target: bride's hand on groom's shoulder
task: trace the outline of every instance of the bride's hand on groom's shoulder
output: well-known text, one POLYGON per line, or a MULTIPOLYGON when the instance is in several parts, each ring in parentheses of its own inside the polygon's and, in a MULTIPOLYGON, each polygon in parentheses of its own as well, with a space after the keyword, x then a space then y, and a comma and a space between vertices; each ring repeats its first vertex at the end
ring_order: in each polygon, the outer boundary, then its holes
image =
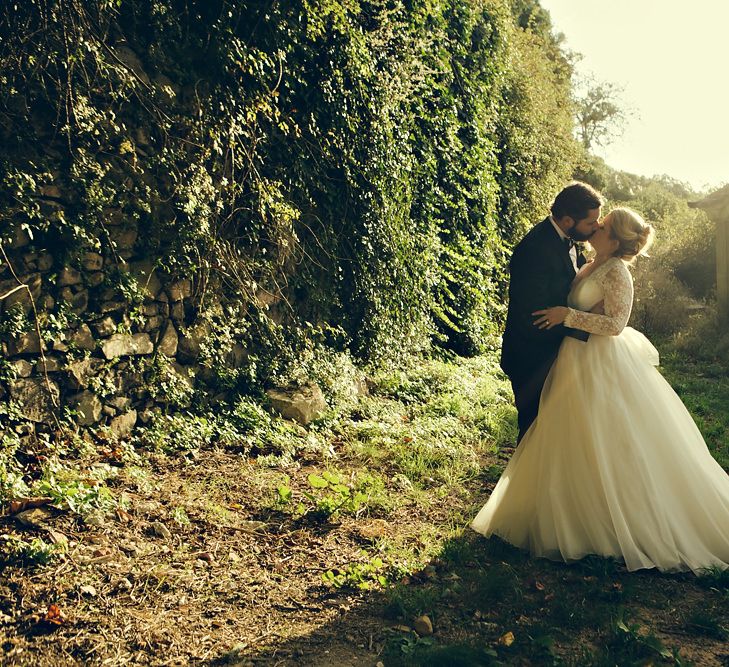
POLYGON ((563 323, 568 315, 569 309, 563 306, 555 306, 555 307, 534 311, 531 315, 538 318, 532 323, 540 329, 550 329, 563 323))

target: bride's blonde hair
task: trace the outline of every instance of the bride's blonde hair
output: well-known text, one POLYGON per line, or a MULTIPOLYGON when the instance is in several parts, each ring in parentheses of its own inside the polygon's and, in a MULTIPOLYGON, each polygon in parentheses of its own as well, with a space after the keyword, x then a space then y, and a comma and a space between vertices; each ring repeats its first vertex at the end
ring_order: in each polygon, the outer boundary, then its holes
POLYGON ((646 222, 638 213, 627 207, 619 207, 610 211, 609 216, 611 220, 610 231, 611 238, 618 241, 619 245, 614 255, 626 261, 633 263, 638 255, 648 256, 647 252, 653 242, 655 235, 655 231, 652 225, 646 222))

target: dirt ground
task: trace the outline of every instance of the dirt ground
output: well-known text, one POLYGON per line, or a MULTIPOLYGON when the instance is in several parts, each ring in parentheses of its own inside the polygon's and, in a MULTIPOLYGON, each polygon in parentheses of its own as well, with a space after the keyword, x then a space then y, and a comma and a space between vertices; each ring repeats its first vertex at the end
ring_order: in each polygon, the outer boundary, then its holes
MULTIPOLYGON (((424 530, 448 519, 448 502, 421 515, 415 507, 401 507, 383 516, 349 516, 330 523, 294 518, 266 501, 280 476, 233 452, 210 450, 193 460, 152 457, 152 470, 142 484, 121 473, 114 483, 127 505, 99 525, 87 526, 70 513, 51 510, 36 527, 21 527, 13 516, 2 516, 2 532, 31 534, 68 542, 65 553, 47 567, 6 566, 0 584, 0 647, 3 665, 58 667, 65 665, 306 665, 332 667, 413 664, 488 664, 455 659, 442 663, 416 657, 423 638, 412 630, 414 610, 427 610, 435 631, 429 640, 443 646, 468 643, 496 648, 500 664, 582 664, 580 655, 597 641, 595 631, 572 616, 587 613, 594 593, 596 603, 628 608, 643 626, 669 647, 680 647, 681 661, 668 664, 729 665, 729 648, 718 633, 687 631, 684 608, 712 604, 723 623, 728 623, 727 592, 698 586, 693 575, 666 576, 651 572, 629 574, 620 569, 595 575, 588 569, 534 560, 513 551, 489 547, 484 539, 466 534, 448 552, 467 556, 438 559, 397 583, 398 595, 421 602, 393 610, 393 592, 332 587, 323 581, 322 574, 358 560, 384 536, 417 544, 424 530), (534 628, 542 615, 553 615, 562 592, 574 610, 564 616, 565 632, 555 635, 548 663, 533 651, 534 628), (512 588, 496 585, 478 592, 479 580, 499 567, 509 574, 512 588), (624 589, 632 591, 630 597, 620 599, 624 589)), ((291 476, 293 487, 314 468, 304 465, 291 476)), ((491 484, 483 481, 484 498, 491 484)))

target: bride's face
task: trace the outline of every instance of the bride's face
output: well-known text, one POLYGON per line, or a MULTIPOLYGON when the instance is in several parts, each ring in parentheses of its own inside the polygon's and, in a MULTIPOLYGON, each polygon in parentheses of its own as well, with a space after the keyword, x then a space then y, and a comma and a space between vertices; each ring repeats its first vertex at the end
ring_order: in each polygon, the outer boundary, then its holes
POLYGON ((590 244, 598 255, 610 255, 616 251, 619 246, 619 242, 611 237, 611 226, 612 222, 609 214, 599 224, 597 231, 593 234, 589 241, 590 244))

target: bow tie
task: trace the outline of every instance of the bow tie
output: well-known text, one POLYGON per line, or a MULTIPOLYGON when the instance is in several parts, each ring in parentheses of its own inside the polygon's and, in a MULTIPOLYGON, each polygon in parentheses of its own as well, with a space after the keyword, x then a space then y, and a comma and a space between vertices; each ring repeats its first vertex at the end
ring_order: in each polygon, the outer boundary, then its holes
POLYGON ((575 242, 570 238, 566 237, 565 237, 562 241, 569 251, 575 244, 575 242))

